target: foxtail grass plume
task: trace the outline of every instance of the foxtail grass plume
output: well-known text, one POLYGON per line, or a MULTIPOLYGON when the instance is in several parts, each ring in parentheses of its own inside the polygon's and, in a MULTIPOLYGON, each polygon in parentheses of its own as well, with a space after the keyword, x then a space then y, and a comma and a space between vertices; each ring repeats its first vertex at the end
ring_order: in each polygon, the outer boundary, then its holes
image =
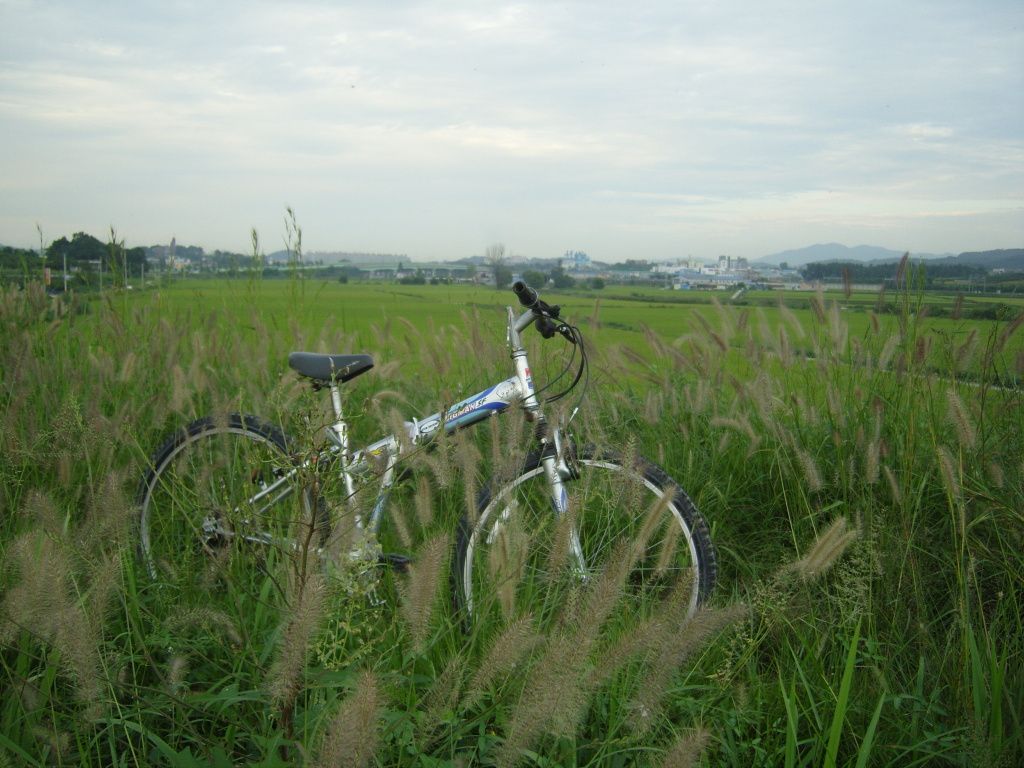
POLYGON ((370 765, 379 739, 378 726, 382 702, 377 679, 372 671, 364 670, 360 673, 356 689, 343 703, 328 727, 317 763, 317 768, 362 768, 370 765))
POLYGON ((433 521, 433 504, 432 493, 429 479, 425 476, 420 476, 417 483, 417 488, 415 496, 415 507, 417 519, 421 528, 425 530, 430 527, 433 521))
POLYGON ((977 444, 977 432, 966 405, 955 390, 951 388, 947 390, 948 408, 948 419, 953 428, 958 441, 961 447, 966 450, 973 450, 977 444))
POLYGON ((559 515, 552 536, 545 570, 546 578, 552 581, 558 581, 570 563, 570 550, 573 534, 576 529, 576 523, 579 505, 573 502, 568 513, 559 515))
POLYGON ((7 558, 20 578, 17 584, 7 590, 0 604, 0 644, 10 645, 22 629, 53 644, 59 651, 60 667, 75 687, 76 696, 86 715, 93 718, 99 715, 102 676, 101 672, 99 622, 94 622, 77 598, 78 591, 83 585, 77 583, 70 551, 59 539, 48 535, 37 527, 15 539, 7 548, 7 558))
POLYGON ((781 323, 778 328, 778 334, 779 338, 778 349, 779 358, 781 363, 784 368, 788 368, 794 363, 794 355, 793 346, 789 334, 781 323))
POLYGON ((1003 488, 1005 485, 1005 477, 1001 465, 995 461, 991 461, 988 465, 988 475, 991 483, 997 488, 1003 488))
POLYGON ((420 649, 425 642, 437 595, 439 585, 444 581, 442 577, 447 568, 450 548, 450 541, 447 534, 441 534, 430 539, 422 545, 416 559, 409 567, 409 579, 402 589, 402 615, 410 631, 414 645, 420 649))
POLYGON ((897 286, 900 287, 904 279, 909 261, 909 251, 905 252, 898 265, 895 281, 897 286))
POLYGON ((396 534, 402 546, 408 549, 412 547, 413 543, 413 538, 410 527, 406 518, 404 510, 398 507, 398 505, 393 505, 388 512, 396 534))
POLYGON ((629 554, 634 542, 619 540, 606 559, 605 569, 588 584, 582 597, 582 604, 568 596, 559 627, 549 638, 519 701, 509 718, 506 740, 497 755, 497 765, 505 767, 515 766, 521 761, 524 750, 529 748, 542 733, 572 738, 578 730, 597 679, 587 672, 591 653, 605 623, 624 590, 624 577, 631 567, 629 554))
POLYGON ((972 328, 969 333, 966 340, 955 349, 954 354, 955 365, 958 370, 964 370, 970 363, 973 359, 978 345, 978 328, 972 328))
POLYGON ((656 359, 663 360, 668 356, 667 348, 664 341, 660 335, 644 323, 639 322, 640 328, 648 344, 656 359))
POLYGON ((651 389, 645 398, 643 413, 643 417, 649 424, 657 426, 661 423, 665 410, 665 397, 664 390, 660 389, 651 389))
POLYGON ((819 289, 809 300, 810 307, 816 319, 819 324, 825 324, 827 319, 825 307, 824 295, 822 289, 819 289))
POLYGON ((703 753, 711 739, 711 733, 709 729, 700 727, 678 737, 666 754, 659 768, 693 768, 700 765, 703 753))
POLYGON ((523 529, 517 506, 512 499, 510 515, 494 525, 494 539, 488 555, 488 561, 491 584, 496 591, 504 617, 509 621, 515 613, 516 594, 528 556, 529 544, 529 537, 523 529))
POLYGON ((280 705, 284 712, 289 712, 301 688, 307 655, 323 621, 323 608, 327 592, 325 580, 321 574, 317 573, 295 579, 290 602, 290 611, 280 643, 279 652, 267 675, 267 685, 271 698, 280 705))
POLYGON ((672 687, 673 676, 685 663, 690 656, 721 631, 748 615, 749 611, 745 605, 737 605, 725 608, 701 608, 690 618, 683 612, 681 618, 686 623, 679 625, 680 609, 687 610, 688 604, 677 601, 676 620, 664 623, 659 637, 648 655, 644 679, 638 690, 637 696, 630 704, 633 714, 631 721, 633 729, 639 733, 645 733, 655 724, 672 687))
POLYGON ((1000 333, 994 350, 997 354, 1002 352, 1006 344, 1013 335, 1024 323, 1024 311, 1022 311, 1012 320, 1006 324, 1000 333))
POLYGON ((801 322, 781 298, 778 303, 778 311, 785 325, 788 325, 797 336, 800 339, 804 338, 805 332, 801 322))
POLYGON ((468 438, 468 433, 461 433, 456 440, 456 457, 463 486, 465 510, 471 524, 475 523, 477 508, 476 504, 479 481, 479 465, 482 459, 481 454, 472 440, 468 438))
POLYGON ((798 461, 803 473, 804 479, 808 489, 811 493, 822 491, 823 485, 820 473, 812 455, 806 450, 798 448, 796 451, 798 461))
POLYGON ((638 655, 651 653, 653 649, 661 648, 671 638, 677 637, 690 618, 691 600, 694 575, 689 571, 676 578, 676 580, 660 608, 645 618, 628 632, 622 632, 616 642, 602 649, 593 674, 598 681, 605 681, 638 655))
POLYGON ((957 502, 961 500, 960 467, 959 463, 945 446, 937 446, 936 452, 940 470, 946 489, 948 495, 950 499, 957 502))
POLYGON ((850 529, 846 519, 841 517, 836 519, 828 529, 818 537, 807 554, 802 558, 791 564, 790 569, 795 572, 805 581, 816 580, 829 570, 842 555, 846 548, 858 537, 857 529, 850 529))
POLYGON ((710 298, 712 306, 715 308, 720 320, 723 334, 731 338, 735 332, 735 320, 734 315, 730 308, 723 306, 720 301, 713 294, 710 298))
POLYGON ((887 370, 900 343, 900 338, 897 333, 893 333, 887 338, 879 355, 877 362, 877 366, 880 371, 885 371, 887 370))
POLYGON ((180 694, 182 690, 186 685, 186 679, 189 669, 188 658, 184 655, 179 653, 172 656, 168 663, 168 667, 166 677, 166 687, 171 695, 176 696, 180 694))
POLYGON ((433 682, 417 703, 417 708, 422 714, 417 729, 419 736, 417 740, 422 750, 428 751, 437 737, 446 712, 454 711, 458 708, 464 682, 466 662, 465 656, 457 652, 448 662, 440 674, 436 675, 433 682))
POLYGON ((522 761, 524 751, 532 747, 536 740, 545 732, 568 737, 574 736, 589 698, 584 669, 589 648, 577 642, 572 633, 559 633, 549 638, 540 661, 528 679, 522 696, 510 715, 506 729, 506 737, 496 756, 498 768, 512 768, 522 761))
POLYGON ((464 704, 465 708, 471 708, 478 703, 492 683, 510 673, 520 665, 526 656, 542 642, 543 638, 536 630, 532 614, 526 614, 507 625, 500 635, 494 639, 469 684, 464 704))
POLYGON ((890 488, 890 492, 894 503, 898 505, 902 504, 903 498, 900 486, 898 481, 891 469, 887 466, 883 466, 883 470, 890 488))
POLYGON ((873 440, 867 443, 864 453, 864 465, 863 472, 864 482, 868 485, 873 485, 878 481, 879 473, 879 468, 880 446, 879 442, 873 440))
POLYGON ((635 365, 645 370, 651 366, 650 361, 631 347, 627 346, 622 346, 617 348, 617 351, 635 365))

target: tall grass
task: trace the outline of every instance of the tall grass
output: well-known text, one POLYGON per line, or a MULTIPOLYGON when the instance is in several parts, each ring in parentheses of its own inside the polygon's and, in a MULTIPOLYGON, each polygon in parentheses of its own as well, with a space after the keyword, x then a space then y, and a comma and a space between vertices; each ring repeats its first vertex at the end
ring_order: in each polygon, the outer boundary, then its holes
MULTIPOLYGON (((0 292, 0 447, 0 762, 31 765, 697 765, 1014 765, 1021 757, 1024 433, 1019 391, 961 381, 956 364, 937 374, 935 345, 949 344, 945 359, 963 362, 965 341, 925 332, 922 295, 909 274, 895 325, 877 319, 855 335, 840 307, 819 296, 809 302, 808 324, 780 305, 777 322, 754 322, 748 310, 718 304, 711 313, 692 312, 689 332, 671 339, 642 327, 631 345, 604 345, 598 309, 590 321, 595 372, 582 427, 597 442, 635 445, 683 484, 711 524, 722 567, 722 588, 713 605, 693 617, 669 597, 658 614, 630 624, 615 620, 631 541, 608 553, 605 569, 552 612, 515 612, 466 627, 447 599, 446 569, 456 522, 491 469, 507 473, 525 448, 526 425, 513 417, 501 429, 516 451, 486 427, 406 460, 414 475, 398 489, 384 548, 416 555, 408 576, 345 560, 331 569, 292 557, 237 589, 226 568, 181 589, 152 581, 133 555, 133 491, 148 456, 167 432, 199 414, 257 412, 316 444, 326 417, 324 403, 282 369, 289 350, 370 351, 379 361, 345 396, 357 435, 376 436, 404 413, 426 412, 470 394, 456 387, 507 370, 498 318, 467 313, 464 323, 425 328, 391 316, 360 340, 297 313, 287 322, 267 311, 274 287, 252 277, 231 287, 249 307, 246 324, 217 306, 172 307, 159 291, 130 299, 115 292, 87 303, 49 298, 38 288, 0 292)), ((971 348, 973 364, 1003 371, 1014 320, 971 348)), ((559 370, 547 346, 531 354, 537 377, 559 370)), ((351 544, 341 523, 327 549, 343 554, 351 544)), ((331 509, 341 522, 373 501, 356 497, 351 507, 331 509)), ((288 246, 300 259, 301 235, 295 227, 288 246)), ((324 477, 324 498, 342 498, 324 477)))

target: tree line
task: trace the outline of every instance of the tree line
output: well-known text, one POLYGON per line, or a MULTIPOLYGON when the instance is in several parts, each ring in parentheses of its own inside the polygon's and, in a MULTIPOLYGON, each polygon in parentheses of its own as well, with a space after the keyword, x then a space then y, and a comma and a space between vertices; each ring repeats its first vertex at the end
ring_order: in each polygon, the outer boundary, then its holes
POLYGON ((96 285, 101 281, 100 270, 108 275, 112 285, 127 285, 130 275, 139 275, 146 263, 145 249, 141 247, 129 248, 112 233, 110 241, 105 243, 85 232, 78 232, 69 239, 65 236, 55 240, 42 251, 6 246, 0 249, 0 271, 6 278, 15 280, 36 278, 44 268, 49 268, 52 274, 60 274, 65 267, 72 276, 72 283, 78 285, 96 285))
MULTIPOLYGON (((899 263, 873 264, 864 264, 856 262, 829 262, 827 263, 809 263, 801 269, 804 278, 809 281, 840 280, 847 280, 852 283, 880 283, 896 280, 899 263)), ((962 264, 932 264, 922 262, 926 284, 936 281, 955 279, 966 279, 985 276, 988 271, 985 267, 962 264)))

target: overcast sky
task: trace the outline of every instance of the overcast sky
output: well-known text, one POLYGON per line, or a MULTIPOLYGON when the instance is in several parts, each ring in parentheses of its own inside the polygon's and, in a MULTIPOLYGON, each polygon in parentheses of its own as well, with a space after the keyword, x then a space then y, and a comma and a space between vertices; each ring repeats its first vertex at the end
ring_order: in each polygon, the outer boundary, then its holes
POLYGON ((1024 3, 1019 0, 758 0, 523 2, 382 0, 371 2, 0 0, 0 244, 38 248, 37 223, 46 242, 82 230, 106 240, 111 224, 130 246, 170 242, 245 252, 255 227, 267 253, 283 247, 285 206, 295 210, 306 252, 332 250, 403 254, 415 259, 460 259, 501 241, 514 255, 549 258, 580 249, 596 259, 759 256, 818 243, 868 244, 925 254, 1024 246, 1024 3))

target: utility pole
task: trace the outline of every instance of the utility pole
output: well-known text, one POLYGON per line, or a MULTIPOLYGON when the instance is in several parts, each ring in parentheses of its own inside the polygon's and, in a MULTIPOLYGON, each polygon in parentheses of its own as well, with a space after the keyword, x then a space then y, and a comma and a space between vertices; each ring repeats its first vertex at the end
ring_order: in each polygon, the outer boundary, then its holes
POLYGON ((36 227, 39 237, 39 252, 41 260, 43 275, 44 288, 47 288, 46 273, 46 265, 43 242, 43 234, 40 223, 36 223, 36 227))

